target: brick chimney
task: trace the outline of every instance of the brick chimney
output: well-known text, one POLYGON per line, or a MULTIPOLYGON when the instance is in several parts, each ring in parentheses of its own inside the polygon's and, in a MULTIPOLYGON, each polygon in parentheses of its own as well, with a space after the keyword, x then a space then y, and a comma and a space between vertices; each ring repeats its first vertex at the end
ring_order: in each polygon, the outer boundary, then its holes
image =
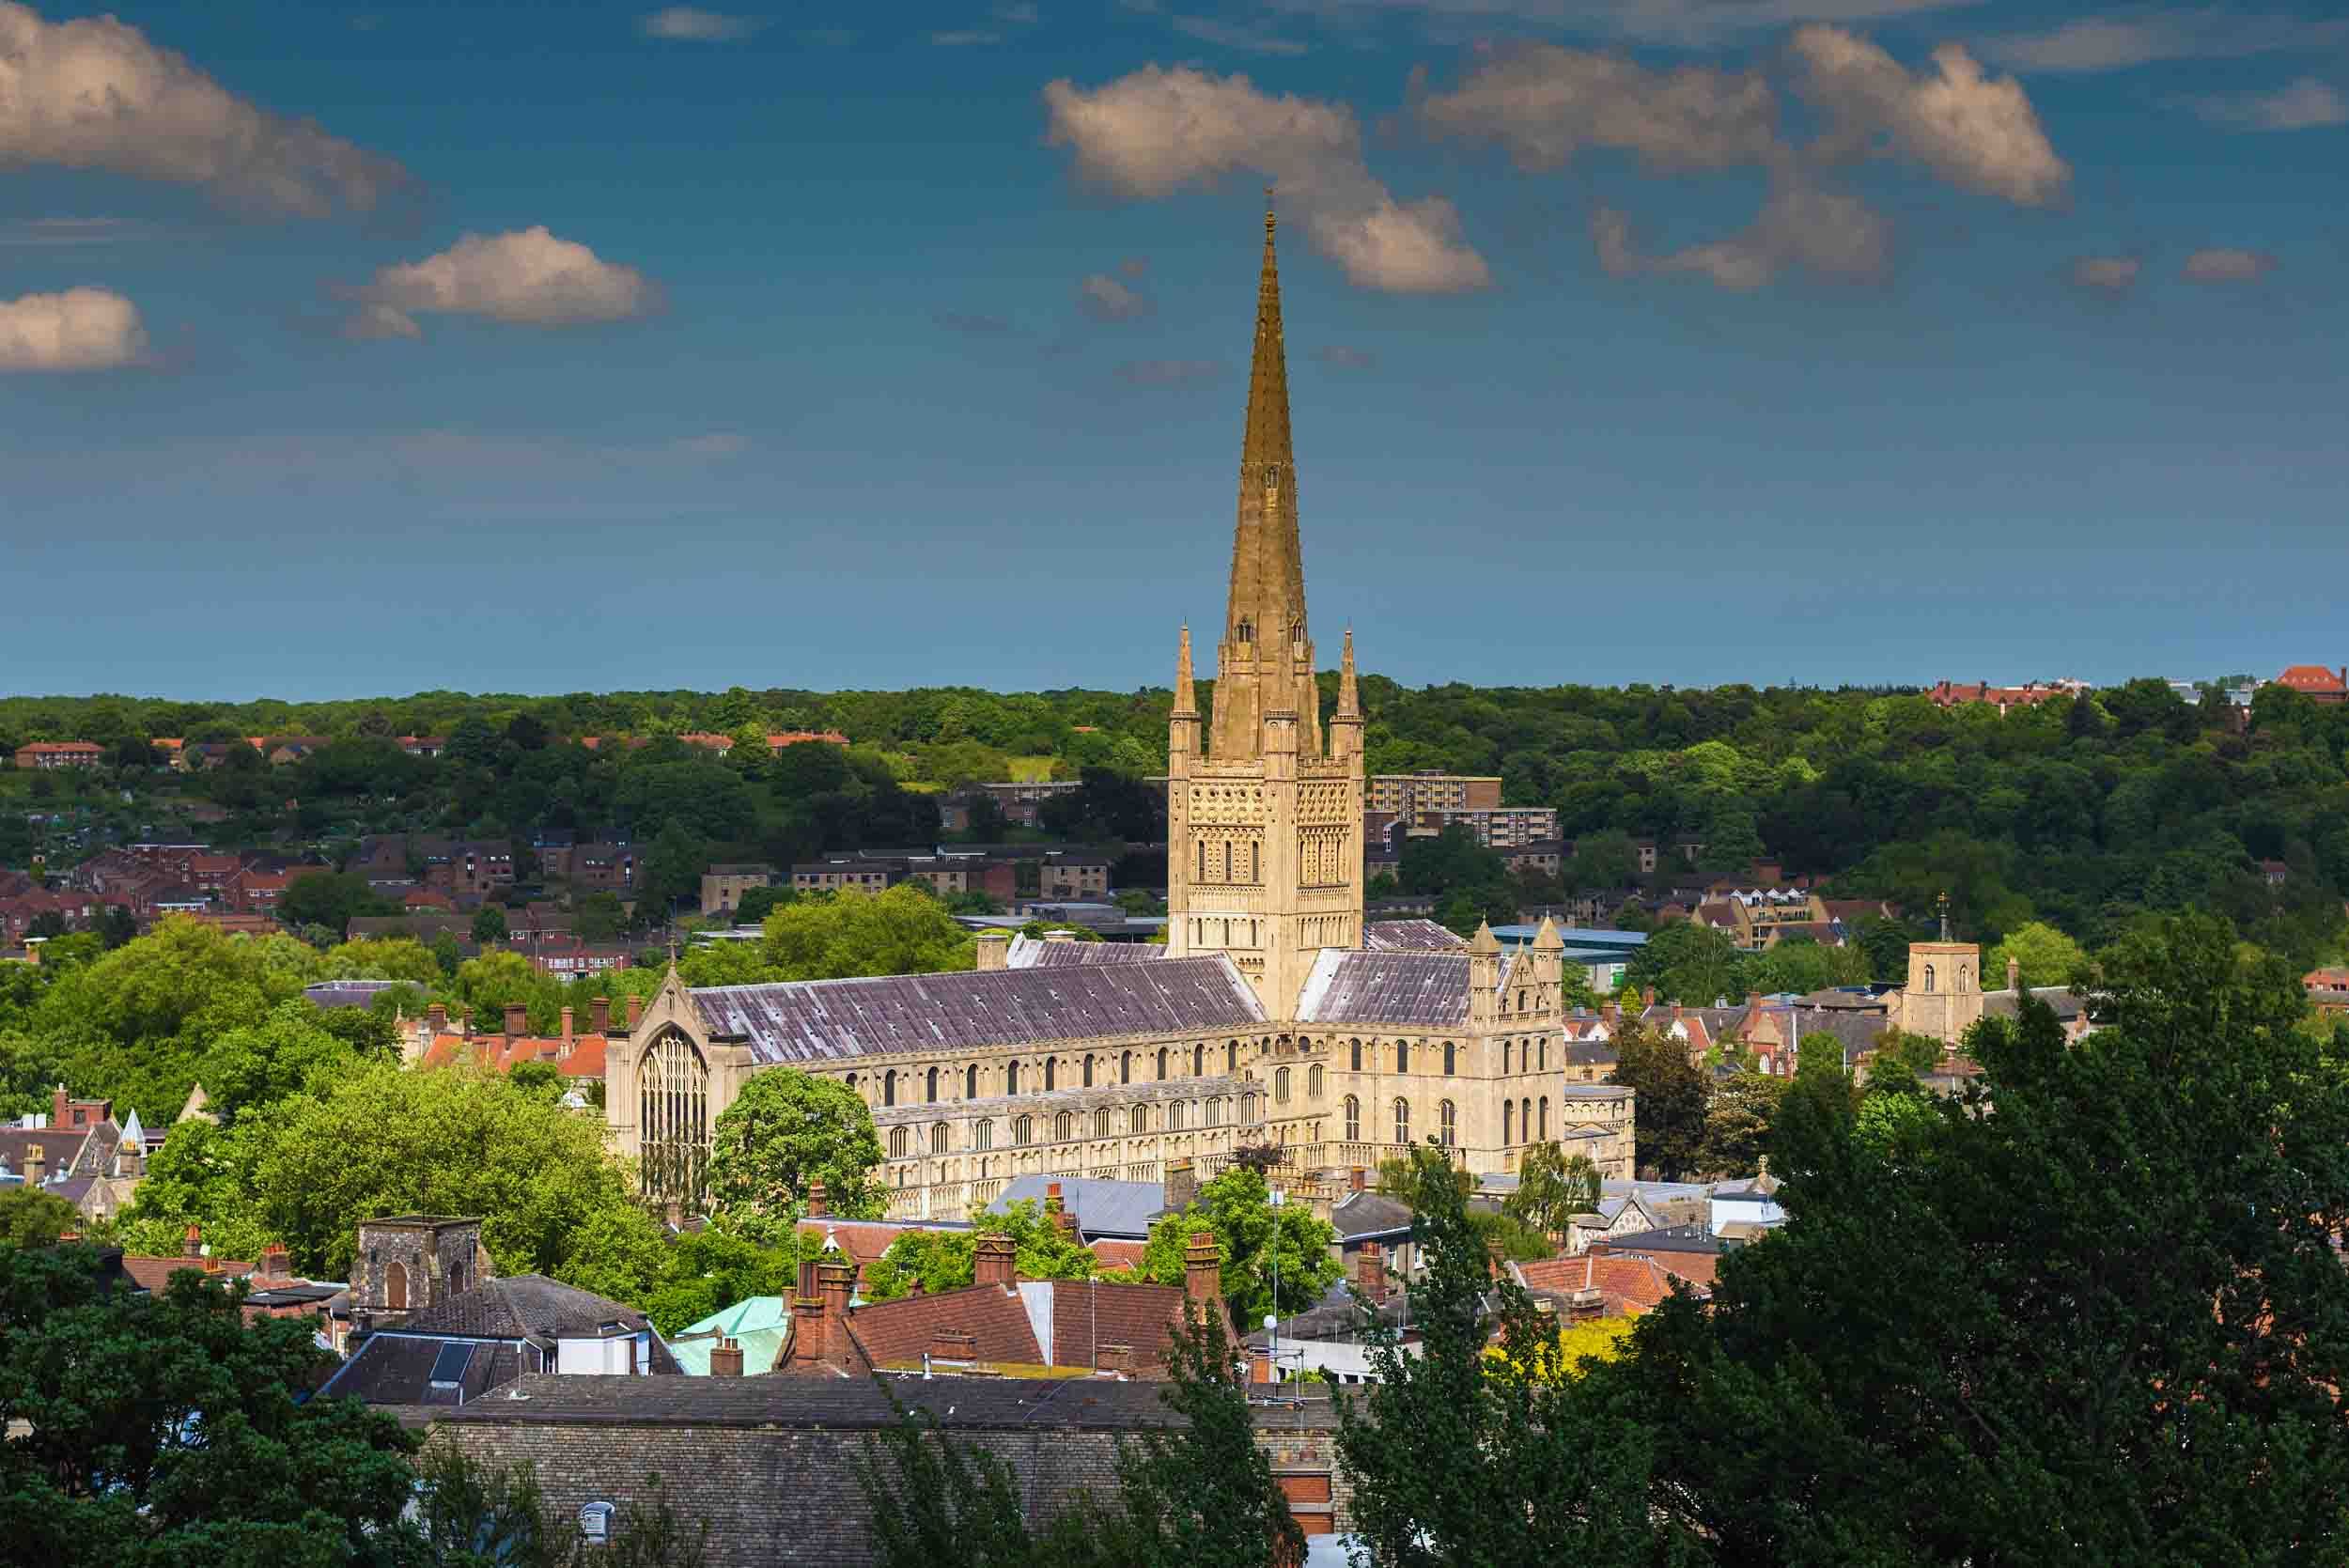
POLYGON ((2019 988, 2019 960, 2011 955, 2007 962, 2007 990, 2016 992, 2019 988))
POLYGON ((744 1375, 744 1354, 738 1340, 726 1336, 711 1350, 709 1359, 709 1375, 714 1376, 739 1377, 744 1375))
POLYGON ((608 1032, 610 1025, 610 998, 599 994, 590 1000, 590 1028, 592 1032, 599 1035, 608 1032))
POLYGON ((272 1281, 282 1281, 290 1278, 289 1258, 282 1243, 272 1242, 264 1249, 258 1263, 257 1272, 261 1279, 272 1281))
POLYGON ((1349 1190, 1357 1192, 1367 1190, 1367 1170, 1360 1166, 1353 1166, 1349 1172, 1349 1190))
POLYGON ((975 953, 974 969, 980 971, 1001 970, 1007 968, 1009 939, 1005 932, 989 930, 978 933, 975 939, 975 953))
POLYGON ((811 1183, 806 1194, 806 1217, 812 1219, 828 1218, 830 1214, 827 1185, 818 1178, 811 1183))
MULTIPOLYGON (((38 1143, 28 1146, 23 1175, 23 1185, 26 1189, 37 1188, 41 1185, 46 1168, 45 1146, 38 1143)), ((192 1236, 194 1233, 194 1227, 191 1226, 190 1231, 192 1236)))
POLYGON ((69 1113, 69 1097, 63 1083, 58 1083, 53 1091, 53 1107, 50 1126, 63 1128, 68 1125, 69 1113))
POLYGON ((1357 1288, 1361 1295, 1375 1305, 1384 1301, 1387 1292, 1387 1279, 1383 1248, 1377 1242, 1365 1242, 1357 1253, 1357 1288))
POLYGON ((448 1011, 445 1003, 435 1002, 428 1005, 427 1012, 428 1031, 435 1038, 448 1032, 448 1011))
POLYGON ((1191 1158, 1186 1157, 1167 1161, 1163 1173, 1162 1201, 1165 1211, 1178 1214, 1187 1210, 1195 1199, 1199 1187, 1195 1166, 1191 1158))
POLYGON ((977 1238, 974 1259, 974 1284, 1010 1288, 1016 1281, 1016 1248, 1010 1237, 998 1234, 987 1234, 977 1238))
POLYGON ((1054 1182, 1048 1185, 1044 1207, 1050 1221, 1059 1235, 1067 1240, 1075 1241, 1078 1228, 1076 1217, 1067 1211, 1064 1203, 1061 1184, 1054 1182))
POLYGON ((1135 1370, 1135 1353, 1132 1344, 1105 1343, 1097 1346, 1096 1364, 1097 1372, 1116 1374, 1122 1377, 1130 1377, 1135 1370))
POLYGON ((644 1001, 641 996, 632 995, 628 999, 626 1014, 628 1027, 631 1032, 641 1023, 644 1006, 644 1001))
POLYGON ((826 1344, 825 1360, 833 1367, 851 1371, 851 1343, 848 1331, 849 1304, 856 1269, 852 1262, 829 1255, 817 1269, 822 1298, 821 1307, 826 1344))
POLYGON ((935 1359, 954 1361, 969 1361, 976 1358, 976 1336, 965 1330, 941 1327, 933 1329, 926 1352, 935 1359))
POLYGON ((560 1011, 561 1038, 565 1045, 569 1045, 574 1037, 574 1009, 566 1005, 560 1011))
POLYGON ((1747 1007, 1750 1012, 1755 1012, 1760 1010, 1762 1006, 1762 994, 1758 991, 1749 991, 1747 999, 1747 1007))
POLYGON ((1203 1307, 1221 1306, 1220 1255, 1214 1237, 1209 1232, 1193 1232, 1185 1255, 1185 1289, 1187 1301, 1203 1307))
POLYGON ((508 1038, 518 1037, 527 1032, 527 1003, 510 1002, 504 1007, 504 1032, 508 1038))
POLYGON ((186 1229, 182 1246, 182 1256, 191 1259, 200 1258, 203 1254, 203 1245, 199 1226, 192 1222, 186 1229))

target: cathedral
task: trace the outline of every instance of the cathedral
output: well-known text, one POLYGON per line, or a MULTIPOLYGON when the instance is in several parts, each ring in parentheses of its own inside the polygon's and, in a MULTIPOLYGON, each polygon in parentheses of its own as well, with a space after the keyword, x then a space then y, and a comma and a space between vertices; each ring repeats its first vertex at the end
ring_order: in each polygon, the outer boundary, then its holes
POLYGON ((1475 1174, 1511 1173, 1527 1146, 1550 1141, 1590 1157, 1608 1178, 1632 1175, 1632 1090, 1570 1079, 1563 1043, 1563 940, 1548 922, 1528 949, 1507 955, 1488 929, 1466 942, 1429 921, 1364 924, 1363 731, 1350 630, 1343 641, 1335 706, 1325 725, 1306 604, 1273 217, 1267 214, 1227 599, 1209 716, 1196 703, 1189 628, 1179 634, 1169 739, 1168 933, 1164 948, 981 937, 973 971, 690 989, 675 974, 610 1049, 605 1115, 621 1152, 638 1161, 647 1194, 691 1205, 700 1197, 714 1122, 753 1073, 781 1065, 842 1081, 870 1104, 884 1149, 891 1218, 961 1218, 1024 1173, 1159 1181, 1177 1160, 1207 1180, 1243 1145, 1278 1144, 1296 1173, 1361 1171, 1431 1139, 1475 1174))

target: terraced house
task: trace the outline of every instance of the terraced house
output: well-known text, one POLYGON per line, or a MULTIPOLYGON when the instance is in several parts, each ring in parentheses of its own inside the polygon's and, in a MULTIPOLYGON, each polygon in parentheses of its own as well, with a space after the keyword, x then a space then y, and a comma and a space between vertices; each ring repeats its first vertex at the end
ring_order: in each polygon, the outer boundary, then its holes
POLYGON ((654 1194, 690 1203, 699 1195, 714 1123, 753 1073, 785 1065, 849 1084, 871 1105, 883 1140, 894 1216, 961 1215, 1018 1175, 1047 1171, 1154 1181, 1178 1157, 1207 1178, 1243 1143, 1278 1143, 1297 1171, 1361 1168, 1432 1138, 1470 1172, 1509 1172, 1532 1142, 1563 1141, 1616 1178, 1631 1175, 1632 1091, 1570 1079, 1562 1026, 1563 939, 1548 922, 1524 952, 1509 955, 1488 930, 1468 943, 1427 921, 1364 924, 1362 725, 1350 630, 1326 724, 1306 610, 1273 225, 1268 215, 1227 602, 1210 715, 1197 706, 1189 628, 1180 632, 1170 728, 1168 939, 1164 946, 983 939, 973 972, 692 989, 674 975, 610 1051, 606 1117, 654 1194))

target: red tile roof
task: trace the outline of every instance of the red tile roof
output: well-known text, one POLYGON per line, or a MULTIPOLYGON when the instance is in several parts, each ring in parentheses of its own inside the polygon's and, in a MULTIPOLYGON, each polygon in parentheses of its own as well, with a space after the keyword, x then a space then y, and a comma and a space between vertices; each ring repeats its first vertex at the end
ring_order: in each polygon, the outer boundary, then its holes
POLYGON ((1674 1275, 1646 1257, 1586 1254, 1511 1265, 1527 1289, 1561 1294, 1594 1288, 1601 1292, 1605 1309, 1610 1314, 1641 1313, 1655 1309, 1672 1290, 1674 1275))
POLYGON ((2344 679, 2344 673, 2320 665, 2303 664, 2289 667, 2279 675, 2275 683, 2308 693, 2341 694, 2349 691, 2349 679, 2344 679))

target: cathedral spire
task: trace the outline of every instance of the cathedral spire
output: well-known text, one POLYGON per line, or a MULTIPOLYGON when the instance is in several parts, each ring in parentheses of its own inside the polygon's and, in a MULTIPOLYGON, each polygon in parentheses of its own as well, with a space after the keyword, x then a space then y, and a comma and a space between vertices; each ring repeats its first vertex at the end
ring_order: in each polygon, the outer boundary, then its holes
POLYGON ((1277 223, 1268 193, 1265 244, 1260 272, 1225 631, 1220 649, 1213 735, 1213 753, 1234 760, 1262 754, 1262 722, 1273 714, 1297 715, 1300 756, 1320 754, 1319 717, 1305 606, 1276 243, 1277 223))

